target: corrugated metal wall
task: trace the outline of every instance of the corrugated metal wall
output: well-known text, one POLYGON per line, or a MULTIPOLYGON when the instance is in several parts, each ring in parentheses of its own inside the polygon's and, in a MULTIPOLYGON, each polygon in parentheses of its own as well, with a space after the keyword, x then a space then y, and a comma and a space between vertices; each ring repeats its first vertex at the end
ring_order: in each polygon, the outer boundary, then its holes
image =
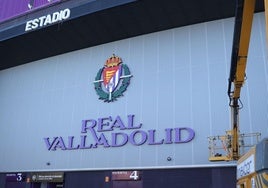
MULTIPOLYGON (((233 26, 233 18, 188 26, 131 38, 73 52, 49 58, 1 71, 0 76, 0 135, 1 139, 0 146, 0 171, 75 169, 90 169, 172 167, 203 166, 212 165, 208 161, 208 147, 207 136, 223 134, 230 128, 230 119, 227 94, 227 88, 232 40, 233 26), (72 135, 77 139, 81 138, 81 120, 120 116, 125 122, 129 114, 135 115, 135 123, 142 123, 142 130, 156 129, 156 141, 165 137, 164 128, 191 127, 195 132, 195 137, 190 143, 176 144, 148 145, 134 146, 129 143, 123 147, 105 148, 101 146, 94 149, 55 151, 48 151, 43 138, 61 136, 65 139, 72 135), (123 96, 113 103, 105 103, 98 99, 93 83, 98 71, 112 54, 120 56, 125 64, 129 67, 132 75, 131 82, 123 96), (171 157, 172 161, 168 161, 167 157, 171 157)), ((242 92, 242 99, 244 106, 241 112, 241 132, 260 132, 264 135, 268 135, 267 125, 268 119, 268 75, 263 13, 255 15, 249 58, 247 75, 248 79, 242 92)), ((124 132, 116 128, 114 132, 124 132)))

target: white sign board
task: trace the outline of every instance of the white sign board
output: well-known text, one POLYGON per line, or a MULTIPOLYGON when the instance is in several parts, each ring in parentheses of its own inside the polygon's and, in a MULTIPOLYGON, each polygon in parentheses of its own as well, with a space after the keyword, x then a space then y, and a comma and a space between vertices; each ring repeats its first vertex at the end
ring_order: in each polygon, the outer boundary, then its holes
POLYGON ((253 154, 251 155, 246 159, 244 161, 237 165, 237 179, 242 178, 240 177, 246 176, 254 172, 255 170, 255 163, 254 156, 253 154))

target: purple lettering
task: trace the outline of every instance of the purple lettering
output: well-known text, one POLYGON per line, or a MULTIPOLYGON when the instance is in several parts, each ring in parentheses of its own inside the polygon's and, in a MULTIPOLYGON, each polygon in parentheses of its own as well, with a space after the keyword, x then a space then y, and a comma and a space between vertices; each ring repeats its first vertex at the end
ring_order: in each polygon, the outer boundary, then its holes
POLYGON ((83 135, 79 138, 81 138, 80 147, 78 148, 83 149, 88 149, 92 148, 92 144, 91 144, 88 146, 86 146, 87 135, 83 135))
POLYGON ((50 138, 46 137, 48 138, 44 138, 44 140, 48 150, 51 150, 52 147, 55 142, 58 138, 59 137, 54 137, 52 142, 49 141, 50 138))
POLYGON ((103 145, 107 147, 109 147, 109 146, 105 137, 102 133, 99 138, 96 132, 96 131, 92 128, 96 125, 89 127, 89 129, 93 138, 95 142, 94 146, 93 144, 92 147, 93 148, 97 148, 97 145, 103 145))
POLYGON ((125 145, 129 142, 131 144, 135 146, 139 146, 145 144, 147 141, 147 145, 176 144, 183 143, 187 143, 193 140, 195 136, 195 133, 193 129, 186 127, 171 128, 167 128, 164 130, 164 134, 159 134, 163 136, 159 138, 158 131, 159 130, 153 129, 147 131, 143 130, 139 130, 142 126, 142 124, 135 124, 134 119, 135 115, 127 115, 127 125, 118 114, 114 120, 111 116, 102 118, 95 119, 82 120, 82 124, 81 131, 80 140, 74 136, 69 136, 66 139, 66 145, 62 137, 50 137, 43 138, 46 146, 47 150, 68 150, 85 149, 98 148, 98 146, 103 146, 104 148, 111 147, 120 147, 125 145), (117 128, 121 130, 127 130, 127 132, 113 132, 107 133, 107 131, 112 131, 117 128), (137 129, 131 132, 130 129, 137 129))
POLYGON ((184 128, 177 128, 173 129, 175 130, 175 143, 185 143, 190 142, 195 136, 195 132, 190 128, 186 128, 186 127, 184 128))
POLYGON ((87 129, 90 129, 90 131, 95 127, 97 123, 94 119, 89 119, 91 120, 82 120, 82 124, 81 133, 87 133, 87 129), (90 123, 91 123, 91 126, 88 127, 87 124, 90 123))
POLYGON ((110 145, 109 145, 107 140, 104 134, 102 132, 99 137, 98 136, 97 141, 93 147, 93 148, 97 148, 98 145, 103 145, 105 147, 110 147, 110 145))
POLYGON ((148 136, 149 142, 148 140, 149 143, 147 144, 152 145, 158 145, 163 144, 164 140, 163 138, 161 141, 157 142, 155 140, 155 134, 156 130, 148 130, 148 134, 149 132, 148 136))
POLYGON ((60 148, 62 150, 66 150, 66 145, 65 147, 64 141, 62 137, 58 137, 57 140, 57 142, 56 140, 54 145, 53 143, 54 147, 50 150, 57 150, 55 149, 60 148))
POLYGON ((71 150, 78 149, 79 147, 79 145, 78 145, 75 147, 73 147, 73 144, 74 136, 69 136, 68 139, 68 148, 66 149, 71 150))
POLYGON ((129 137, 131 139, 128 141, 134 145, 138 146, 143 144, 145 143, 147 139, 147 135, 146 132, 138 130, 133 132, 132 132, 129 137), (139 141, 140 142, 136 141, 135 137, 138 137, 135 135, 139 135, 140 137, 139 136, 139 141))
POLYGON ((124 146, 128 141, 128 135, 124 133, 112 133, 112 142, 111 146, 113 147, 117 147, 124 146), (121 137, 120 142, 119 140, 119 136, 121 137))
POLYGON ((136 126, 134 126, 134 119, 135 115, 128 115, 128 127, 126 128, 131 129, 140 129, 142 125, 143 124, 140 124, 136 126))
POLYGON ((99 118, 98 121, 98 127, 97 131, 99 132, 106 131, 111 131, 112 129, 109 124, 109 122, 104 122, 108 120, 108 121, 112 121, 112 117, 110 115, 109 117, 103 118, 99 118), (110 127, 108 129, 104 129, 104 126, 110 127))
POLYGON ((167 128, 166 130, 165 128, 166 138, 164 143, 167 144, 172 144, 173 143, 172 138, 172 133, 173 129, 171 128, 167 128))
POLYGON ((111 127, 111 129, 112 131, 114 127, 119 128, 121 130, 127 129, 126 128, 121 119, 120 116, 117 116, 113 123, 111 127))

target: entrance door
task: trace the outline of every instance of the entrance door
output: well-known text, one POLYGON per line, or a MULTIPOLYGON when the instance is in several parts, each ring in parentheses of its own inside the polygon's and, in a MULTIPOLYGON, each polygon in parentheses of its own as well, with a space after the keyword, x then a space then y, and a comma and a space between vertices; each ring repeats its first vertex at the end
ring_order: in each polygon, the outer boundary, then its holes
POLYGON ((41 182, 41 187, 39 188, 47 188, 47 184, 48 183, 44 182, 42 184, 41 182))
POLYGON ((25 188, 26 184, 21 182, 6 182, 5 187, 6 188, 25 188))
POLYGON ((62 183, 47 182, 41 182, 43 183, 39 182, 37 183, 31 183, 31 188, 56 188, 63 187, 62 183))
POLYGON ((113 188, 142 188, 142 181, 113 181, 113 188))

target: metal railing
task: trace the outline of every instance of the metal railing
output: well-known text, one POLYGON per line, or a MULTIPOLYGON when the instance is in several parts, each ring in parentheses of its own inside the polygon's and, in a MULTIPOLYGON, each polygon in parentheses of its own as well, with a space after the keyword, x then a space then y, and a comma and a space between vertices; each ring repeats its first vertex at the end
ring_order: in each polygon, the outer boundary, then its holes
MULTIPOLYGON (((231 150, 232 150, 231 146, 232 140, 232 136, 228 130, 226 135, 212 136, 208 137, 209 147, 209 160, 212 161, 227 161, 231 160, 231 150)), ((239 137, 239 150, 240 156, 247 152, 250 148, 257 144, 260 141, 261 133, 249 133, 245 134, 240 134, 239 137)))

